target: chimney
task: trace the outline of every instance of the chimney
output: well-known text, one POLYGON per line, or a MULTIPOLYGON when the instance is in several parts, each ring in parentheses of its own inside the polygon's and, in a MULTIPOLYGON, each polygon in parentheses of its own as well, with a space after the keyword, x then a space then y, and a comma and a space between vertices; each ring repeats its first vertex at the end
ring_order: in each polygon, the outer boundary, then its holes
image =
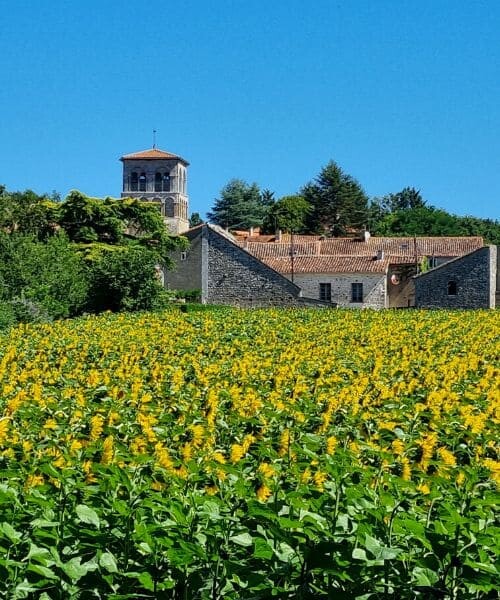
POLYGON ((371 235, 369 231, 365 230, 364 233, 364 241, 366 242, 370 239, 371 235))
POLYGON ((252 227, 254 226, 250 227, 249 232, 249 236, 252 237, 254 233, 254 228, 252 227))
POLYGON ((276 235, 276 240, 277 242, 281 242, 282 240, 282 233, 281 229, 278 229, 276 235))
POLYGON ((384 258, 384 250, 380 249, 376 251, 378 252, 377 253, 376 258, 378 260, 383 260, 384 258))

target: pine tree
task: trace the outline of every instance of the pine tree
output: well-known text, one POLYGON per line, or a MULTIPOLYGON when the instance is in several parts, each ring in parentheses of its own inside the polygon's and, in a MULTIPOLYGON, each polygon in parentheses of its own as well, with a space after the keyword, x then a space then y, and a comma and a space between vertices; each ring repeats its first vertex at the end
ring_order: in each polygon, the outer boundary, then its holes
POLYGON ((219 198, 215 200, 212 210, 207 213, 208 220, 215 224, 228 229, 234 228, 245 229, 252 227, 261 225, 267 212, 268 208, 263 202, 259 188, 256 183, 250 184, 238 179, 233 179, 222 188, 219 198))
POLYGON ((328 233, 334 236, 344 235, 351 229, 360 229, 366 225, 368 210, 368 198, 361 186, 353 177, 347 174, 335 162, 330 161, 322 170, 314 182, 307 184, 300 193, 311 206, 311 211, 307 219, 308 231, 320 233, 328 233))

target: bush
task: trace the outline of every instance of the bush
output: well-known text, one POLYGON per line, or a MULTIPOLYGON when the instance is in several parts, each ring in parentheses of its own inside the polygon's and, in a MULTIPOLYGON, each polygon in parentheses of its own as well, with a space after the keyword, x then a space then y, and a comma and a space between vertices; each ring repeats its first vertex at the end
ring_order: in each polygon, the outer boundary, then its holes
POLYGON ((12 307, 9 303, 0 303, 0 330, 6 329, 10 327, 16 323, 16 317, 14 311, 12 307))
POLYGON ((50 238, 43 244, 32 237, 18 234, 0 235, 0 279, 3 301, 13 302, 12 307, 18 321, 34 321, 69 317, 79 314, 86 301, 88 290, 87 274, 82 258, 64 234, 60 233, 50 238))
POLYGON ((157 274, 157 256, 150 250, 138 245, 130 245, 110 250, 102 249, 94 261, 88 263, 90 284, 90 291, 87 308, 90 312, 144 310, 154 309, 162 299, 163 289, 157 274))

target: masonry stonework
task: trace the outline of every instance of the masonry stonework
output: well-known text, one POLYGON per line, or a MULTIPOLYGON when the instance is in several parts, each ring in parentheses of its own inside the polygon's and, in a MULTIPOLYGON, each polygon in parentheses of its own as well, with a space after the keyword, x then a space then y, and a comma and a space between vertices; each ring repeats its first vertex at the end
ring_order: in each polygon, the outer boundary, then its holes
POLYGON ((415 277, 415 305, 419 308, 447 308, 468 309, 493 308, 495 304, 497 251, 496 246, 486 246, 415 277))
POLYGON ((168 289, 188 291, 193 291, 198 290, 201 295, 202 285, 201 269, 202 263, 202 239, 200 235, 191 236, 188 231, 187 237, 190 241, 190 245, 186 251, 181 252, 177 251, 172 253, 171 257, 174 263, 173 268, 165 272, 165 285, 168 289))
POLYGON ((123 180, 121 197, 132 197, 157 204, 166 225, 172 234, 180 234, 189 229, 189 203, 187 193, 187 167, 189 163, 179 156, 155 148, 124 156, 120 159, 123 163, 123 180))
POLYGON ((331 301, 339 306, 351 308, 373 308, 377 309, 385 307, 385 300, 386 278, 385 274, 338 274, 326 273, 324 274, 309 273, 305 274, 295 274, 294 281, 301 289, 305 297, 319 298, 319 291, 320 283, 331 283, 331 301), (363 283, 363 302, 351 302, 351 287, 352 283, 363 283))
POLYGON ((245 307, 287 306, 302 305, 299 298, 300 294, 300 289, 286 278, 268 267, 249 253, 218 233, 207 227, 204 231, 208 245, 205 302, 216 304, 226 304, 245 307))

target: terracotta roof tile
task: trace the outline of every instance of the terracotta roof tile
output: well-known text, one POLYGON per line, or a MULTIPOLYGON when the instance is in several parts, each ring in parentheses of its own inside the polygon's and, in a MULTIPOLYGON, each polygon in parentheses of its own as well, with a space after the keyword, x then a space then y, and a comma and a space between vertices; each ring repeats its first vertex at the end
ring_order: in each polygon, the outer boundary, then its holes
MULTIPOLYGON (((386 273, 388 268, 389 260, 376 260, 366 257, 326 256, 300 256, 293 259, 293 269, 294 273, 320 273, 324 274, 329 273, 386 273)), ((292 272, 292 262, 291 257, 269 258, 262 259, 264 263, 280 273, 289 274, 292 272)))
POLYGON ((146 160, 169 159, 173 159, 180 160, 186 164, 190 164, 183 158, 179 156, 156 148, 146 150, 142 151, 125 155, 120 158, 121 161, 128 160, 146 160))
POLYGON ((482 237, 408 237, 404 238, 386 237, 371 237, 366 241, 359 240, 352 238, 332 238, 324 240, 321 244, 321 254, 328 255, 336 255, 341 254, 346 255, 367 256, 374 255, 380 250, 389 255, 406 257, 414 259, 416 253, 418 257, 427 256, 458 256, 472 251, 484 245, 482 237))

